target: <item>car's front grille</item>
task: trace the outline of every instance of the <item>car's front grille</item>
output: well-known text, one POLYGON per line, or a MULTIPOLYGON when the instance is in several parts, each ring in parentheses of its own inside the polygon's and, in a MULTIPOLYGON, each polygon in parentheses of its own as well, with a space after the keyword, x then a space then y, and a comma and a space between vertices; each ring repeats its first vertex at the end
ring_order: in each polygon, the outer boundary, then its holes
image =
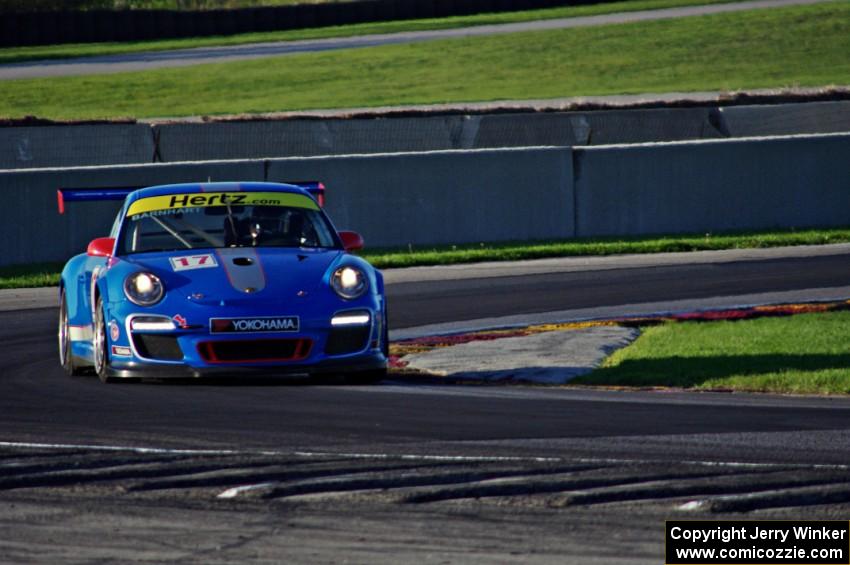
POLYGON ((343 328, 336 328, 332 329, 325 347, 325 353, 328 355, 339 355, 355 353, 365 349, 371 333, 371 325, 343 328))
POLYGON ((309 354, 312 347, 312 341, 308 339, 262 339, 258 340, 220 341, 206 341, 198 344, 198 352, 207 363, 241 363, 281 361, 299 361, 305 359, 309 354))
POLYGON ((132 337, 135 348, 139 355, 144 358, 148 359, 170 361, 178 361, 183 359, 183 354, 178 344, 176 336, 159 334, 148 334, 134 333, 132 337))

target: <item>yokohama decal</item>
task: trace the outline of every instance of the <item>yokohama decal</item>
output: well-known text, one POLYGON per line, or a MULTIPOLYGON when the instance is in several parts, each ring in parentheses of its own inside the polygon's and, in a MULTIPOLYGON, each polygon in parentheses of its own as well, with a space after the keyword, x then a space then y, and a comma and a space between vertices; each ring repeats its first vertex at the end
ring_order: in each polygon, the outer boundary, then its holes
POLYGON ((178 257, 171 257, 169 260, 174 271, 182 271, 217 267, 218 264, 215 258, 212 254, 202 254, 200 255, 194 255, 178 257))
POLYGON ((211 333, 244 333, 267 332, 295 332, 299 331, 299 318, 296 316, 285 316, 281 317, 239 318, 214 318, 210 319, 210 329, 211 333))

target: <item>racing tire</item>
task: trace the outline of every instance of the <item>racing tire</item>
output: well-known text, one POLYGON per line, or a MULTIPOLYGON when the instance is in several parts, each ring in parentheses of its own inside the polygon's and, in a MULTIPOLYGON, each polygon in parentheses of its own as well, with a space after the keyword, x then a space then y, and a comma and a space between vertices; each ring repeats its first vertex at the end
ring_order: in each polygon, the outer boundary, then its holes
POLYGON ((101 382, 106 383, 114 382, 115 378, 109 376, 109 357, 108 350, 109 346, 102 299, 98 297, 94 314, 94 327, 92 341, 92 345, 94 365, 94 369, 101 382))
POLYGON ((65 290, 63 289, 60 295, 60 303, 58 327, 58 343, 60 363, 65 373, 69 376, 79 376, 85 373, 85 368, 78 366, 74 359, 71 346, 70 327, 68 316, 65 290))

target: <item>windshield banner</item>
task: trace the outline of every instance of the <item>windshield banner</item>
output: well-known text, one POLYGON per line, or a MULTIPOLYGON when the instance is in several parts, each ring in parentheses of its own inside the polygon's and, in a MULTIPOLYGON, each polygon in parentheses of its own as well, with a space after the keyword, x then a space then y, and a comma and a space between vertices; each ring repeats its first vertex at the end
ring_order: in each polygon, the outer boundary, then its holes
POLYGON ((128 211, 129 216, 150 212, 188 208, 219 206, 286 206, 318 210, 319 206, 313 199, 305 195, 281 192, 212 192, 206 193, 174 194, 144 198, 136 201, 131 204, 128 211))

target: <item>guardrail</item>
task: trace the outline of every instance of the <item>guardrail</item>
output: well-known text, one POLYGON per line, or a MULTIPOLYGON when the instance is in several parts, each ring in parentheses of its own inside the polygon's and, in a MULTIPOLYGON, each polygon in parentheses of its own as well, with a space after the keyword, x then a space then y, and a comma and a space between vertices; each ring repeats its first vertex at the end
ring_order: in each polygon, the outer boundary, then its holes
POLYGON ((579 5, 609 2, 615 0, 360 0, 356 1, 225 10, 186 11, 170 10, 104 10, 14 13, 2 13, 0 32, 0 46, 18 46, 51 44, 141 40, 220 35, 311 28, 383 21, 443 17, 481 13, 525 10, 567 5, 579 5))
POLYGON ((60 217, 56 211, 56 189, 63 186, 147 185, 180 182, 319 178, 328 186, 328 209, 339 228, 359 230, 370 247, 566 238, 590 236, 842 226, 850 224, 850 133, 577 148, 545 147, 294 158, 0 171, 0 191, 5 197, 0 213, 0 264, 63 260, 83 250, 89 240, 108 232, 118 205, 106 203, 76 205, 60 217))

